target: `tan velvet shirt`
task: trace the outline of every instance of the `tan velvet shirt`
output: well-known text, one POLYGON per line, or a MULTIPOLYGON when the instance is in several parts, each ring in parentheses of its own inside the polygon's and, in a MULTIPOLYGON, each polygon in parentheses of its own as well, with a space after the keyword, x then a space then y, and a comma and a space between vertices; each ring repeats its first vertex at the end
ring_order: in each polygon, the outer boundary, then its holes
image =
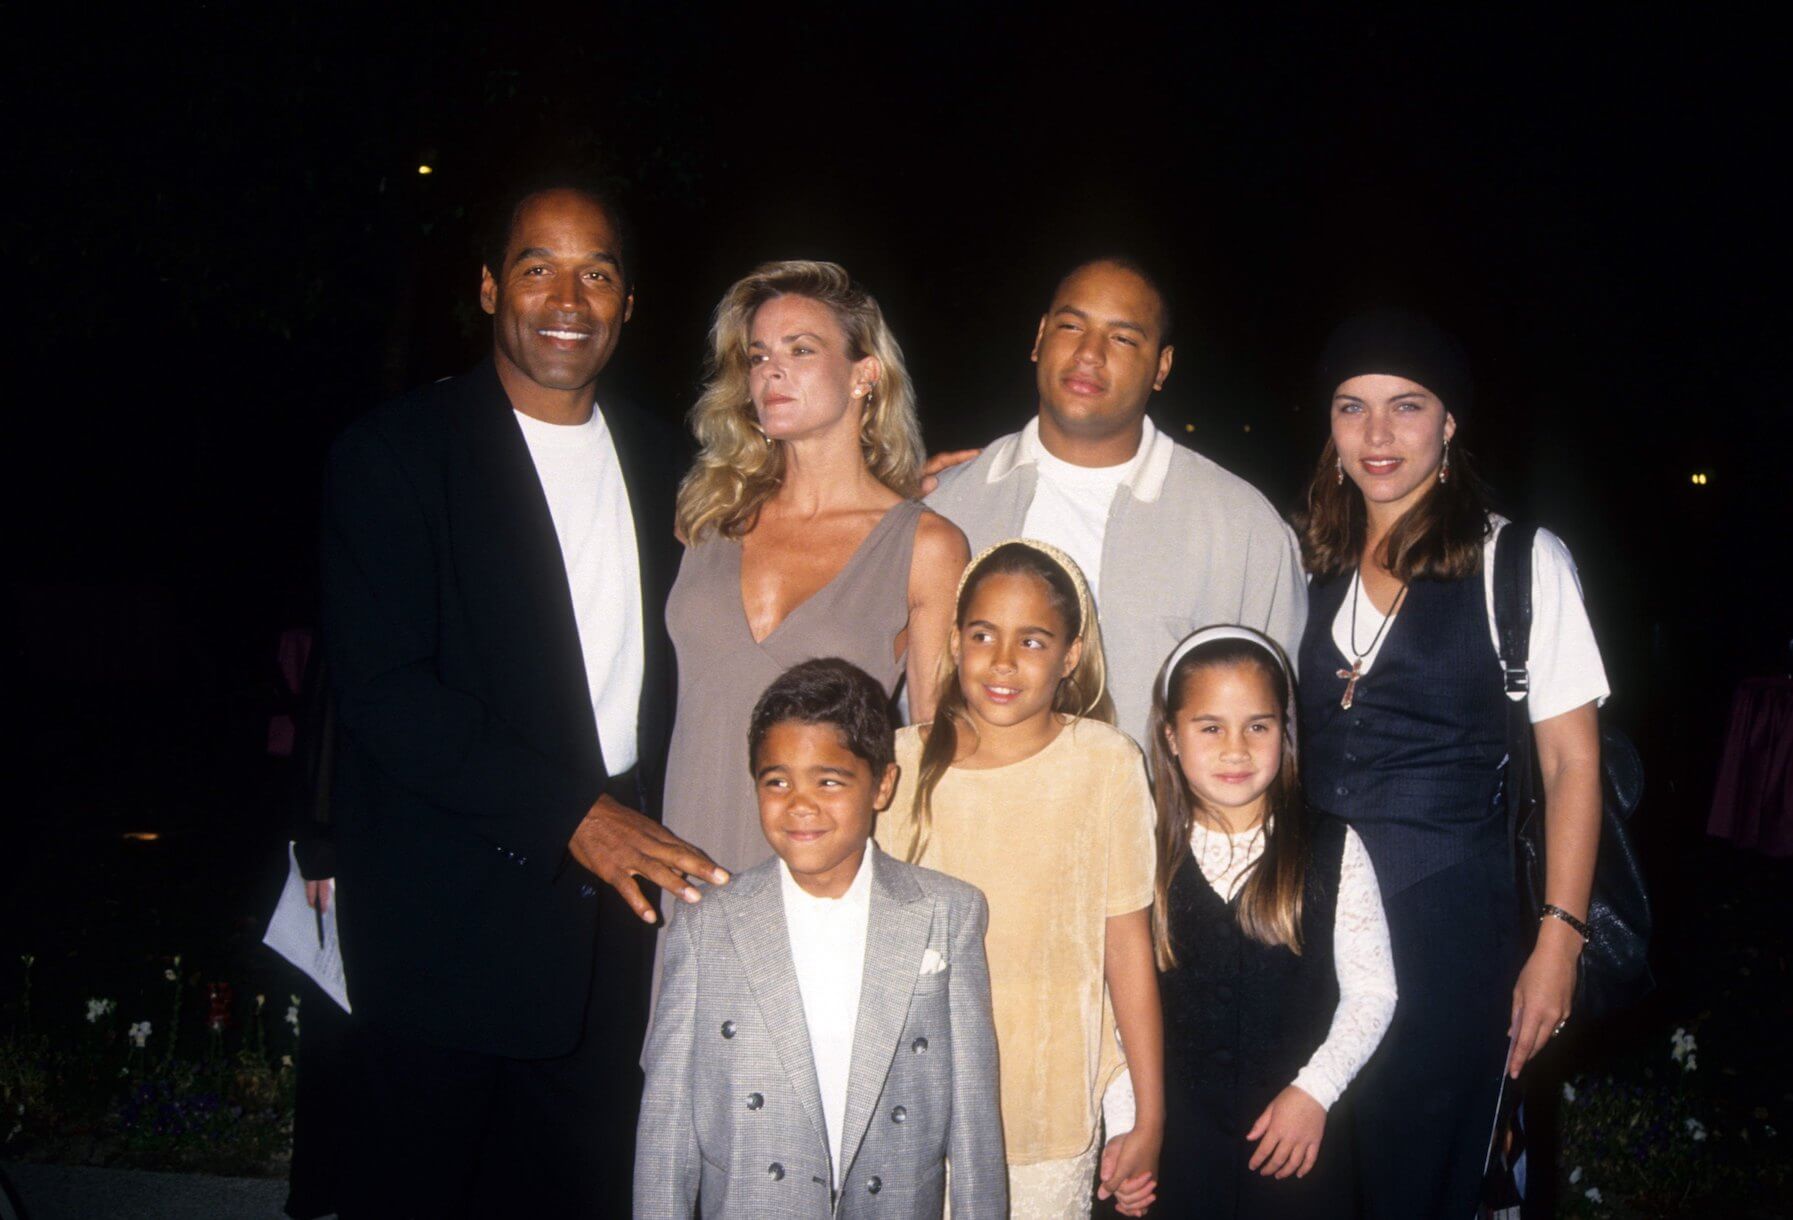
MULTIPOLYGON (((990 904, 986 944, 999 1055, 1006 1150, 1010 1163, 1021 1164, 1078 1156, 1095 1140, 1101 1093, 1122 1065, 1104 981, 1106 919, 1150 907, 1154 892, 1154 812, 1140 751, 1124 733, 1098 721, 1076 721, 1032 758, 988 770, 948 769, 932 799, 933 822, 917 862, 980 887, 990 904)), ((892 807, 879 817, 875 841, 898 859, 909 859, 916 831, 913 812, 922 741, 918 727, 900 730, 896 746, 901 775, 892 807)))

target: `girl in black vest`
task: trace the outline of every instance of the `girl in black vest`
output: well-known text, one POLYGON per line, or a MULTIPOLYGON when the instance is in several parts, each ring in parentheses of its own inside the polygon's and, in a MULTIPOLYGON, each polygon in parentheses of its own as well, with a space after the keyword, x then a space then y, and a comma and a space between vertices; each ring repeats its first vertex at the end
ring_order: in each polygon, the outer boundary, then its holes
POLYGON ((1172 652, 1159 677, 1149 731, 1160 843, 1154 922, 1165 1017, 1166 1125, 1156 1214, 1226 1218, 1351 1216, 1354 1205, 1349 1149, 1328 1112, 1376 1046, 1395 1008, 1394 977, 1374 870, 1356 835, 1336 820, 1312 821, 1300 797, 1287 662, 1270 639, 1245 627, 1210 627, 1189 637, 1172 652))
POLYGON ((1544 530, 1534 546, 1535 607, 1528 702, 1547 800, 1547 901, 1542 911, 1519 911, 1499 792, 1505 747, 1505 693, 1491 621, 1493 538, 1501 526, 1456 439, 1470 404, 1470 382, 1460 348, 1438 328, 1418 315, 1385 310, 1347 321, 1330 340, 1319 371, 1332 425, 1298 525, 1312 586, 1301 652, 1301 721, 1310 800, 1361 833, 1382 884, 1400 999, 1388 1036, 1354 1090, 1353 1121, 1366 1212, 1372 1218, 1467 1217, 1473 1215, 1503 1072, 1514 1075, 1568 1020, 1600 822, 1597 703, 1608 691, 1568 552, 1544 530), (1536 948, 1525 954, 1522 920, 1537 925, 1536 948))

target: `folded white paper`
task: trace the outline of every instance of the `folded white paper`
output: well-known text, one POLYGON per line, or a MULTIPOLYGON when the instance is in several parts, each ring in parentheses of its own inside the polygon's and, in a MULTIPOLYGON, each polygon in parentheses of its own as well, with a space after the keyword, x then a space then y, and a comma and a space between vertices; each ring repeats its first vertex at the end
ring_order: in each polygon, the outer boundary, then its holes
POLYGON ((289 842, 289 874, 263 941, 308 976, 347 1013, 350 1007, 337 931, 337 904, 333 881, 328 883, 332 894, 322 918, 322 937, 320 942, 318 917, 306 900, 304 880, 300 872, 293 846, 289 842))

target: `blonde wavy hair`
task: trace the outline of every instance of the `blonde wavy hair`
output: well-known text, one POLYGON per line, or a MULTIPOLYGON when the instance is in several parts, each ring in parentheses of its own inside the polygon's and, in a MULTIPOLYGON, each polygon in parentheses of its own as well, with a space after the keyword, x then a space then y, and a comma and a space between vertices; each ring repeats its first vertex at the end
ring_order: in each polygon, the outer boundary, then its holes
POLYGON ((703 391, 687 417, 701 451, 679 490, 676 515, 680 534, 693 545, 714 531, 735 539, 752 530, 760 510, 780 485, 785 471, 785 448, 762 432, 749 390, 749 345, 752 320, 759 307, 780 296, 800 296, 829 306, 846 336, 848 359, 877 358, 880 378, 865 399, 859 444, 868 471, 882 483, 904 498, 916 495, 924 454, 911 381, 899 346, 876 301, 836 263, 794 259, 764 264, 729 288, 714 313, 703 391))

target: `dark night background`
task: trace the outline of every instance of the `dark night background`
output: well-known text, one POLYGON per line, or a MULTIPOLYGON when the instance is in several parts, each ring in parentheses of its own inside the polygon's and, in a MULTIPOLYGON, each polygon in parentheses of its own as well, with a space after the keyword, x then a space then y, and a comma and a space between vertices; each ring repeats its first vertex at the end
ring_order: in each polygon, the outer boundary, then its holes
POLYGON ((1115 243, 1159 257, 1180 297, 1176 371, 1152 410, 1158 422, 1291 507, 1324 437, 1307 373, 1328 326, 1352 306, 1393 300, 1428 307, 1463 337, 1479 365, 1478 403, 1461 436, 1510 508, 1555 528, 1576 554, 1616 692, 1608 712, 1641 741, 1654 790, 1644 829, 1668 923, 1691 903, 1674 863, 1699 841, 1728 694, 1740 676, 1788 670, 1787 277, 1781 56, 1765 29, 1711 12, 1639 4, 1606 17, 1165 12, 1115 4, 1062 9, 738 7, 729 17, 644 3, 524 12, 505 22, 430 16, 330 19, 302 6, 182 5, 124 22, 8 15, 12 300, 13 659, 27 760, 1 876, 0 939, 99 954, 127 927, 137 953, 257 938, 284 839, 263 753, 279 629, 313 621, 315 495, 324 447, 346 421, 402 388, 464 370, 485 350, 471 218, 515 172, 581 156, 623 178, 641 236, 637 306, 607 385, 677 421, 693 398, 710 310, 728 283, 763 259, 806 256, 840 260, 878 295, 911 361, 930 449, 976 444, 1019 426, 1034 406, 1028 348, 1051 282, 1077 254, 1115 243), (116 847, 120 831, 160 830, 164 844, 116 847))

